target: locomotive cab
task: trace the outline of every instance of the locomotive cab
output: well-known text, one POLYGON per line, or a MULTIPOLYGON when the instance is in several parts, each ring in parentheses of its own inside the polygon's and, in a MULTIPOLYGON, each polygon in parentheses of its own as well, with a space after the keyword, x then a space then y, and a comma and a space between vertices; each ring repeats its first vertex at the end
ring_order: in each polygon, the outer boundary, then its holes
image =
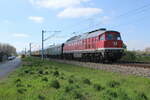
POLYGON ((105 48, 116 49, 114 48, 118 49, 122 49, 122 47, 123 43, 119 32, 109 31, 105 33, 105 39, 104 48, 105 48))
POLYGON ((123 41, 122 41, 120 33, 115 31, 106 31, 105 33, 100 36, 100 41, 103 42, 103 47, 102 52, 103 58, 108 60, 111 61, 117 60, 121 58, 123 54, 123 41))

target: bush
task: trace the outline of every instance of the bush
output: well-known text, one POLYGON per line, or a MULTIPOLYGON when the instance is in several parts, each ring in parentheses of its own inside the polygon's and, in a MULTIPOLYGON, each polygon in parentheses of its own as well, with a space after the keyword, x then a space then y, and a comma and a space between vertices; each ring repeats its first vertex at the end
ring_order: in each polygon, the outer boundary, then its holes
POLYGON ((55 80, 53 80, 50 85, 52 85, 50 86, 56 89, 59 89, 60 87, 59 81, 55 80))
POLYGON ((126 51, 124 56, 123 56, 121 60, 124 61, 136 61, 137 59, 136 53, 131 51, 126 51))

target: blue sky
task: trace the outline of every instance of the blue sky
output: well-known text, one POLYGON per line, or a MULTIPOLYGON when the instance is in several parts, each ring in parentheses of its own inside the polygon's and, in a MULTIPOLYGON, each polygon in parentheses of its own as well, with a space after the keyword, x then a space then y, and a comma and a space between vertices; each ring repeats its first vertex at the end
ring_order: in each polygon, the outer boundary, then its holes
MULTIPOLYGON (((8 43, 14 45, 17 49, 17 51, 21 51, 26 47, 28 50, 30 41, 33 45, 33 49, 37 49, 40 48, 41 42, 41 30, 44 29, 48 31, 61 31, 60 33, 56 33, 52 38, 45 42, 45 46, 61 43, 68 39, 69 37, 86 32, 99 28, 104 27, 111 30, 115 30, 121 32, 122 38, 127 45, 129 50, 135 50, 140 49, 142 50, 147 47, 150 47, 150 34, 149 30, 150 22, 149 24, 150 12, 150 4, 149 0, 1 0, 0 3, 0 43, 8 43), (142 6, 147 5, 144 7, 142 6)), ((47 32, 44 37, 51 36, 55 32, 47 32)))

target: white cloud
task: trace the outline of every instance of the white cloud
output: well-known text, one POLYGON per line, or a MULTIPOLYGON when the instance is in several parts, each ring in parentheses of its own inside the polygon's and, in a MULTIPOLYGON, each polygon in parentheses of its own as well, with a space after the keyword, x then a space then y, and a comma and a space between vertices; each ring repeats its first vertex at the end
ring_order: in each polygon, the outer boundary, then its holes
POLYGON ((22 38, 28 38, 30 36, 28 34, 20 33, 15 33, 14 32, 13 37, 22 38))
POLYGON ((79 5, 83 2, 87 2, 91 0, 30 0, 30 2, 34 5, 36 5, 40 7, 49 8, 65 8, 72 7, 78 5, 79 5))
POLYGON ((89 5, 93 4, 92 0, 29 0, 30 2, 31 3, 36 6, 39 7, 51 9, 61 8, 62 12, 61 10, 57 15, 58 17, 63 18, 77 18, 85 16, 91 16, 102 12, 102 9, 98 8, 85 7, 83 6, 84 4, 85 3, 89 5))
POLYGON ((78 8, 74 8, 70 7, 72 8, 67 8, 63 10, 63 11, 58 14, 58 17, 65 18, 77 18, 87 16, 91 16, 97 14, 102 13, 103 10, 98 8, 86 8, 82 7, 78 8))
POLYGON ((44 18, 39 16, 29 16, 28 19, 33 21, 37 23, 43 23, 44 22, 44 18))

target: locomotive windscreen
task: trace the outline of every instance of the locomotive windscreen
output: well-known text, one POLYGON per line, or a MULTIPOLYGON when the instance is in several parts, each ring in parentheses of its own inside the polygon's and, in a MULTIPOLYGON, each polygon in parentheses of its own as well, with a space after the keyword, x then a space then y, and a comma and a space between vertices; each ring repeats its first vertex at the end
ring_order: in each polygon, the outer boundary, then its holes
POLYGON ((116 33, 108 32, 110 33, 106 34, 106 40, 121 40, 121 38, 120 33, 116 33))

